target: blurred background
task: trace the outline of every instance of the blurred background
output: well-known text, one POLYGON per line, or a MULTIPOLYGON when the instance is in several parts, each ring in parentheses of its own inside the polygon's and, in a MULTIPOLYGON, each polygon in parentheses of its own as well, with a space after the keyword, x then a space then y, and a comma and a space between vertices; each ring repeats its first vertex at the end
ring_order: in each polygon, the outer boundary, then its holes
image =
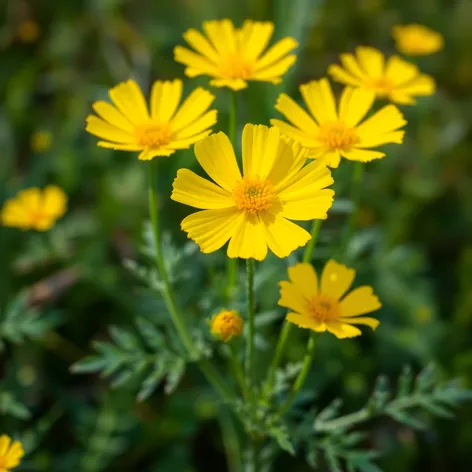
MULTIPOLYGON (((147 92, 153 80, 183 77, 183 66, 173 61, 173 47, 184 42, 181 35, 188 27, 201 28, 202 21, 228 17, 239 26, 245 18, 274 21, 276 39, 290 34, 300 41, 299 58, 280 86, 253 83, 241 95, 240 123, 266 123, 279 114, 273 109, 277 95, 283 90, 299 101, 298 84, 325 76, 328 65, 358 45, 373 45, 388 54, 395 53, 390 31, 393 24, 422 23, 444 34, 446 48, 437 54, 414 60, 424 72, 434 76, 439 87, 435 96, 420 99, 415 106, 401 108, 409 121, 404 145, 387 147, 387 158, 368 164, 357 233, 349 248, 359 274, 356 283, 371 283, 385 306, 378 314, 382 324, 375 334, 341 342, 323 335, 308 386, 315 391, 321 407, 335 397, 344 398, 344 413, 363 406, 380 372, 396 379, 406 363, 417 370, 434 360, 442 377, 460 377, 472 388, 472 2, 468 0, 225 0, 71 0, 59 3, 34 0, 0 0, 0 204, 22 188, 57 183, 69 196, 69 212, 52 232, 42 235, 0 227, 0 301, 3 312, 17 312, 16 325, 0 322, 0 408, 0 432, 24 434, 30 451, 21 471, 172 471, 234 470, 224 457, 233 425, 198 372, 190 369, 172 397, 159 390, 147 402, 136 402, 133 387, 110 390, 110 382, 93 375, 71 375, 70 365, 91 352, 91 340, 107 339, 108 325, 128 326, 138 314, 154 315, 161 307, 122 267, 123 258, 135 259, 147 210, 144 168, 133 153, 114 152, 96 147, 96 139, 84 132, 84 121, 93 101, 106 97, 108 88, 133 76, 147 92)), ((455 420, 431 420, 426 431, 418 434, 383 419, 366 425, 373 432, 365 446, 385 451, 377 463, 384 472, 469 470, 472 439, 471 404, 461 407, 455 420)), ((168 199, 177 168, 197 168, 191 149, 163 160, 159 183, 165 227, 178 247, 186 242, 178 223, 191 210, 168 199)), ((352 166, 348 161, 335 171, 337 201, 323 229, 316 255, 320 267, 332 252, 345 219, 352 166)), ((274 310, 278 294, 277 282, 285 277, 287 261, 268 259, 259 281, 259 311, 274 310)), ((200 275, 207 291, 217 285, 224 254, 203 258, 198 254, 191 259, 200 271, 216 267, 216 275, 200 275)), ((227 130, 228 97, 224 90, 214 89, 220 119, 215 130, 227 130)), ((273 470, 309 471, 303 460, 281 454, 273 470)), ((304 349, 304 333, 298 333, 286 356, 298 360, 304 349)), ((267 329, 267 337, 276 339, 278 320, 267 329)), ((186 80, 187 92, 207 79, 186 80)), ((261 372, 272 352, 260 353, 261 372)))

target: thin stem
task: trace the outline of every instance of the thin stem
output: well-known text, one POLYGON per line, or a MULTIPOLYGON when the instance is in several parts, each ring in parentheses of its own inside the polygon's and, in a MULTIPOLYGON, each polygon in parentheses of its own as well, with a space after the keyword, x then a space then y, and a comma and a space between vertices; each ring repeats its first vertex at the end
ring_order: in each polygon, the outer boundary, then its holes
POLYGON ((234 344, 230 342, 228 345, 230 356, 231 363, 232 365, 244 397, 248 398, 248 390, 245 377, 243 368, 241 363, 238 357, 238 353, 234 344))
POLYGON ((228 468, 228 472, 241 472, 241 454, 238 433, 232 418, 228 411, 223 408, 221 412, 218 416, 222 435, 223 444, 225 449, 228 468))
POLYGON ((253 376, 253 358, 254 350, 255 328, 255 317, 254 294, 254 259, 247 259, 246 263, 247 281, 247 306, 248 328, 248 334, 246 352, 246 376, 250 385, 252 384, 253 376))
POLYGON ((311 233, 311 238, 308 244, 305 249, 302 261, 305 262, 311 262, 313 251, 315 247, 323 220, 319 219, 316 219, 313 221, 311 233))
POLYGON ((298 375, 292 388, 291 392, 286 400, 279 410, 279 415, 282 416, 290 407, 292 403, 296 396, 303 386, 311 366, 313 360, 315 349, 316 344, 315 339, 315 333, 311 333, 309 339, 305 356, 302 368, 298 375))
MULTIPOLYGON (((229 93, 230 98, 229 117, 229 124, 228 135, 231 142, 237 155, 237 144, 236 140, 237 128, 237 93, 231 90, 229 93)), ((238 258, 227 258, 227 279, 226 296, 229 302, 232 300, 233 292, 237 281, 238 265, 238 258)))
MULTIPOLYGON (((285 321, 277 343, 275 353, 269 371, 265 389, 265 399, 270 398, 274 383, 277 369, 283 353, 293 325, 289 322, 285 321)), ((317 219, 313 221, 311 233, 312 237, 304 252, 302 260, 304 262, 310 262, 317 242, 322 223, 322 220, 317 219)))
POLYGON ((157 176, 157 161, 151 160, 148 174, 149 208, 153 232, 155 248, 155 258, 159 273, 164 285, 164 299, 174 325, 183 343, 190 354, 194 354, 193 344, 191 338, 179 313, 173 296, 164 261, 162 251, 160 239, 160 230, 158 206, 158 197, 154 183, 154 180, 157 176))
MULTIPOLYGON (((152 225, 155 247, 155 257, 160 276, 164 285, 164 300, 172 320, 181 340, 191 357, 196 355, 191 337, 177 307, 169 280, 163 256, 160 240, 160 231, 158 207, 158 198, 154 183, 157 176, 157 162, 151 160, 148 172, 149 200, 149 208, 152 225)), ((201 370, 215 389, 227 403, 232 404, 232 394, 212 364, 206 359, 198 359, 198 365, 201 370)))
POLYGON ((259 442, 253 438, 249 437, 249 468, 248 472, 259 472, 259 442))
POLYGON ((361 184, 363 179, 364 169, 364 163, 359 161, 355 163, 355 164, 351 189, 351 200, 353 207, 352 213, 350 215, 347 224, 343 240, 341 251, 341 255, 344 255, 350 240, 353 232, 355 228, 357 217, 359 212, 359 208, 361 189, 361 184))

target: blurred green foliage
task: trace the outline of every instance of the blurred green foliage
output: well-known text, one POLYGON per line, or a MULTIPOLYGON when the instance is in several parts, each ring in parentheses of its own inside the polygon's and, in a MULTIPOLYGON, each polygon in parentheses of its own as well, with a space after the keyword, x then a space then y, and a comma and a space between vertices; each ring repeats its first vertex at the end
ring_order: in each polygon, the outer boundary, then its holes
MULTIPOLYGON (((349 248, 359 279, 373 285, 385 307, 378 313, 382 324, 375 334, 341 342, 329 336, 321 336, 309 386, 321 407, 342 396, 346 412, 360 408, 368 397, 380 372, 397 379, 406 363, 416 370, 434 360, 442 377, 464 377, 467 387, 472 387, 472 41, 472 2, 465 0, 248 0, 221 2, 213 0, 75 0, 55 3, 36 0, 3 0, 0 10, 0 203, 26 186, 54 183, 64 188, 70 198, 68 214, 50 234, 33 234, 0 227, 0 343, 6 342, 0 362, 0 432, 21 435, 29 452, 23 470, 46 471, 193 471, 209 469, 236 472, 241 453, 232 440, 238 429, 195 368, 188 369, 173 396, 166 396, 162 385, 146 402, 135 402, 136 385, 110 392, 109 382, 95 375, 71 375, 69 366, 92 352, 91 342, 109 343, 108 325, 116 325, 133 330, 136 318, 166 325, 165 308, 123 266, 124 259, 138 260, 142 225, 147 216, 144 170, 133 154, 97 149, 94 138, 84 132, 84 120, 94 100, 105 97, 110 87, 132 76, 147 90, 154 79, 183 77, 183 67, 173 62, 173 46, 182 44, 181 33, 207 19, 230 17, 237 25, 245 18, 275 21, 277 38, 290 34, 300 41, 299 60, 281 85, 252 84, 244 94, 240 121, 268 124, 277 95, 283 90, 298 99, 297 84, 324 76, 328 65, 357 45, 371 45, 393 54, 390 27, 397 23, 422 22, 445 36, 445 51, 417 61, 422 70, 434 76, 439 84, 437 94, 403 110, 408 120, 405 144, 388 148, 387 158, 368 164, 357 233, 349 248)), ((372 420, 369 439, 355 437, 362 449, 378 449, 386 452, 376 462, 385 472, 468 470, 472 437, 472 405, 465 405, 454 421, 433 420, 423 435, 381 420, 372 420)), ((179 269, 181 288, 198 279, 204 290, 188 320, 194 324, 205 322, 194 315, 200 310, 213 314, 223 302, 222 257, 195 253, 179 269)), ((188 210, 168 198, 177 168, 197 166, 191 149, 163 160, 160 178, 163 224, 179 249, 186 243, 178 224, 188 210)), ((284 278, 288 262, 271 258, 257 271, 258 309, 271 321, 262 326, 266 338, 275 339, 284 311, 274 311, 278 293, 277 282, 284 278)), ((322 262, 331 255, 350 204, 347 199, 352 166, 348 162, 335 172, 337 201, 321 234, 316 256, 322 262)), ((309 471, 304 463, 285 454, 279 457, 274 470, 309 471)), ((220 110, 217 130, 227 130, 228 100, 224 92, 218 89, 216 107, 220 110)), ((299 361, 304 349, 305 333, 297 332, 287 354, 289 360, 299 361)), ((261 338, 259 370, 263 372, 272 354, 261 338)), ((186 90, 207 82, 204 78, 186 82, 186 90)), ((320 470, 332 470, 322 461, 320 470)))

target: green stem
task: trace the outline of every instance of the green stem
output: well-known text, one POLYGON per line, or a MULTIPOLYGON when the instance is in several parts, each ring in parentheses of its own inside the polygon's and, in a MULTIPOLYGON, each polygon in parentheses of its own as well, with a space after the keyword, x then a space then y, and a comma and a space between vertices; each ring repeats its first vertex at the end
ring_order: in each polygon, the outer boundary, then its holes
POLYGON ((309 339, 305 356, 302 368, 296 379, 291 391, 288 397, 284 403, 279 410, 279 415, 282 416, 290 407, 292 403, 296 396, 303 386, 311 366, 313 359, 316 345, 315 338, 316 337, 315 333, 311 333, 309 339))
POLYGON ((248 389, 246 383, 244 372, 242 365, 238 357, 238 353, 234 344, 230 342, 228 346, 230 354, 230 358, 231 362, 242 392, 244 397, 248 398, 248 389))
POLYGON ((359 207, 361 190, 361 186, 363 178, 365 164, 359 161, 354 163, 355 164, 351 189, 351 200, 353 207, 353 209, 349 217, 345 232, 341 249, 341 255, 342 257, 345 253, 355 227, 359 211, 359 207))
POLYGON ((246 347, 246 375, 250 388, 253 380, 253 357, 254 351, 255 329, 255 317, 254 294, 254 272, 255 268, 254 263, 254 259, 246 259, 247 283, 247 308, 248 330, 248 335, 246 347))
POLYGON ((323 220, 317 219, 313 221, 311 233, 311 238, 308 244, 305 249, 302 261, 305 262, 311 262, 312 258, 313 251, 315 247, 323 220))
POLYGON ((249 437, 249 471, 247 472, 259 472, 259 451, 260 449, 258 441, 253 438, 249 437))
MULTIPOLYGON (((266 384, 264 397, 266 400, 270 398, 273 387, 278 366, 293 325, 289 322, 285 321, 278 340, 274 356, 270 367, 266 384)), ((311 233, 312 237, 304 252, 302 260, 304 262, 311 262, 313 252, 317 242, 320 230, 323 221, 318 219, 313 221, 311 233)))
MULTIPOLYGON (((196 354, 191 337, 181 316, 176 304, 167 272, 163 256, 160 238, 160 231, 158 207, 158 196, 154 185, 157 174, 157 162, 151 160, 148 172, 149 200, 149 209, 153 232, 155 248, 155 257, 158 270, 164 286, 163 295, 166 306, 170 314, 173 323, 178 333, 181 340, 189 354, 196 357, 196 354)), ((232 394, 212 364, 206 359, 199 359, 198 365, 209 381, 227 403, 232 404, 232 394)))
POLYGON ((222 436, 223 444, 225 449, 228 468, 228 472, 241 472, 241 453, 238 432, 230 414, 226 409, 222 409, 221 413, 218 415, 222 436))
POLYGON ((155 256, 156 262, 160 276, 164 285, 164 299, 174 325, 184 345, 190 354, 194 353, 192 340, 178 311, 173 295, 167 273, 161 247, 158 202, 158 197, 154 182, 157 176, 157 161, 151 160, 148 175, 149 207, 154 239, 155 249, 155 256))
MULTIPOLYGON (((237 95, 235 91, 230 91, 229 124, 228 135, 236 154, 237 154, 237 144, 236 140, 237 128, 237 95)), ((227 279, 226 296, 229 303, 232 300, 234 288, 236 286, 238 269, 238 258, 227 258, 227 279)))

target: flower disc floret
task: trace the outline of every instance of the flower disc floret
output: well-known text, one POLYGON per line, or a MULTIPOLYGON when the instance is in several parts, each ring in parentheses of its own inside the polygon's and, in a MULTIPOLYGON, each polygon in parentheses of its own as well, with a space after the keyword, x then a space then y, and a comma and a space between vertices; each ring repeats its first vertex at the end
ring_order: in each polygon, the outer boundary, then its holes
POLYGON ((234 200, 238 209, 250 214, 255 214, 270 208, 276 199, 276 195, 273 186, 270 181, 262 179, 257 178, 247 178, 238 183, 233 193, 234 200))
POLYGON ((242 335, 244 321, 239 315, 237 311, 228 311, 224 310, 212 318, 211 323, 211 331, 212 335, 220 339, 221 341, 226 342, 230 341, 234 336, 238 337, 242 335))

